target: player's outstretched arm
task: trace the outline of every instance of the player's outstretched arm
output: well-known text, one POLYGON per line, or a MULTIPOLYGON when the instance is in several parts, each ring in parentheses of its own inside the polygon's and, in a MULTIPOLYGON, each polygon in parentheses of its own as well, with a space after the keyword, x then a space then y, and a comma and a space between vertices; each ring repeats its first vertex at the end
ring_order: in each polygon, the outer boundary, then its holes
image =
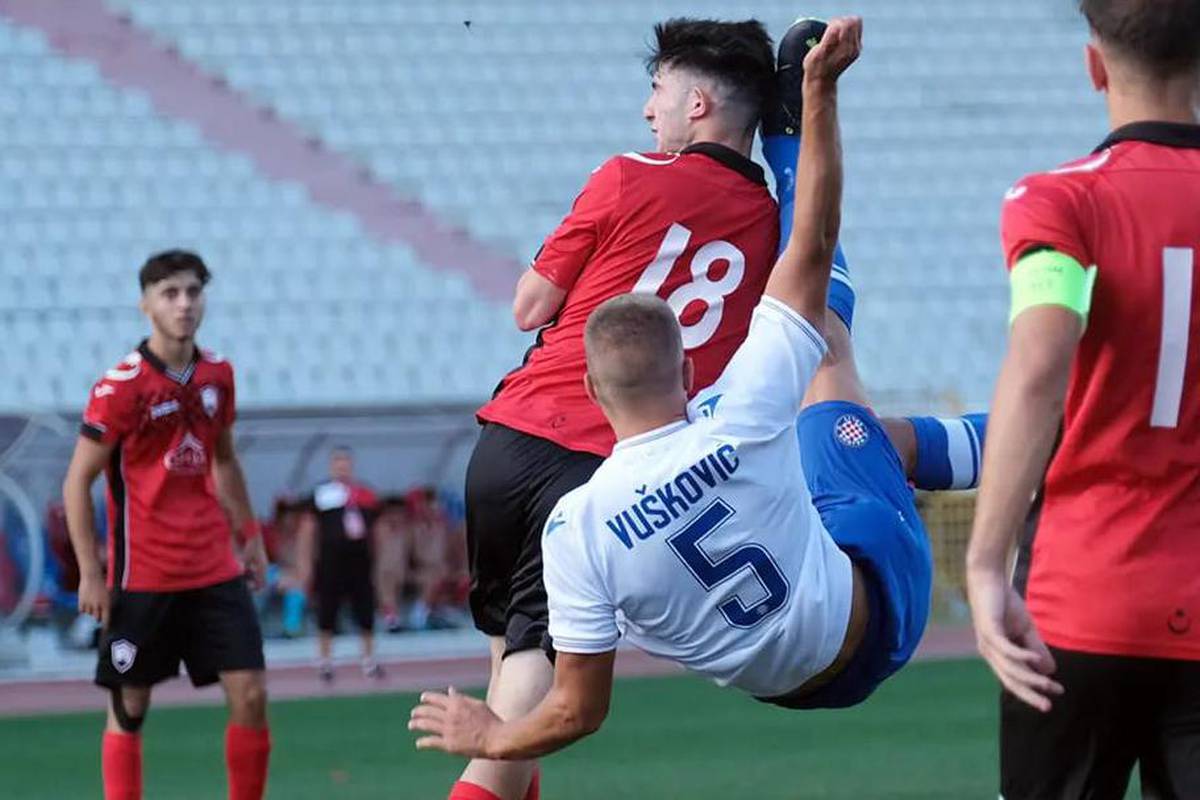
POLYGON ((92 485, 111 459, 115 444, 99 442, 80 435, 62 487, 69 537, 79 565, 81 578, 78 594, 78 607, 81 612, 93 616, 103 624, 107 624, 109 608, 109 595, 99 558, 94 520, 95 512, 91 494, 92 485))
POLYGON ((452 688, 446 693, 427 692, 421 695, 420 703, 412 712, 408 729, 428 734, 416 740, 417 749, 436 749, 470 758, 497 760, 525 760, 539 757, 558 750, 599 729, 608 711, 612 686, 615 650, 603 653, 586 655, 559 653, 556 658, 554 685, 535 709, 520 718, 503 722, 483 701, 458 693, 452 688))
POLYGON ((793 225, 790 237, 770 276, 765 293, 795 309, 819 331, 823 332, 830 272, 839 232, 842 188, 842 165, 837 113, 837 86, 840 76, 860 55, 862 44, 862 20, 856 16, 832 19, 820 42, 805 58, 804 69, 801 149, 797 168, 793 225))
POLYGON ((1015 319, 990 414, 981 483, 967 558, 967 584, 979 649, 1005 687, 1025 702, 1041 711, 1049 711, 1052 697, 1061 693, 1063 688, 1049 677, 1055 669, 1053 658, 1036 631, 1022 601, 1010 584, 1008 564, 1018 530, 1022 528, 1033 498, 1051 456, 1063 412, 1063 403, 1072 362, 1083 327, 1080 315, 1066 308, 1048 305, 1027 309, 1015 319))

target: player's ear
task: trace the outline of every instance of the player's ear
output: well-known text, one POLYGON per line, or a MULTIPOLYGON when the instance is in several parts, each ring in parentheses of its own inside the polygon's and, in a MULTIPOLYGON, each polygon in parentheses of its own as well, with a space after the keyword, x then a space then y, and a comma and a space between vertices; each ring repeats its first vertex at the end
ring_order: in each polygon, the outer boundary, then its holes
POLYGON ((694 85, 688 90, 687 103, 687 116, 689 120, 697 120, 711 113, 713 102, 712 98, 705 88, 699 85, 694 85))
POLYGON ((595 385, 589 372, 585 372, 584 381, 585 390, 588 397, 593 403, 600 405, 595 385))
POLYGON ((685 356, 683 362, 683 384, 687 395, 689 396, 693 393, 695 382, 695 367, 693 359, 689 356, 685 356))
POLYGON ((1085 45, 1085 65, 1094 88, 1098 91, 1107 91, 1109 83, 1108 71, 1102 50, 1093 41, 1085 45))

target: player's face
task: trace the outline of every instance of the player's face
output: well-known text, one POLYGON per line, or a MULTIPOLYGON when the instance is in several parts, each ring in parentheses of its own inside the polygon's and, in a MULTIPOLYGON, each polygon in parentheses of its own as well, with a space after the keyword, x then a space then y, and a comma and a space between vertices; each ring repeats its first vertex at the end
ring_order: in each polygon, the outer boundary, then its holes
POLYGON ((332 456, 330 462, 330 474, 333 479, 339 481, 351 481, 353 474, 353 460, 348 454, 342 453, 337 453, 332 456))
POLYGON ((169 338, 178 340, 189 339, 194 336, 203 318, 205 307, 204 288, 199 278, 192 272, 182 272, 150 285, 144 290, 141 302, 141 308, 157 331, 169 338))
POLYGON ((690 142, 689 98, 694 87, 687 73, 665 67, 658 70, 652 80, 650 96, 643 109, 643 114, 655 136, 657 152, 677 152, 683 150, 690 142))

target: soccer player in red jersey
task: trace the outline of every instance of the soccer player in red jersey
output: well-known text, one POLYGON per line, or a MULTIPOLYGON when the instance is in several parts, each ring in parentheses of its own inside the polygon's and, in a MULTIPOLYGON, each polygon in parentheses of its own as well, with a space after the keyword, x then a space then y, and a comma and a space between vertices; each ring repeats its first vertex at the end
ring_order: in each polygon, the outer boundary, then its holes
POLYGON ((226 360, 197 346, 194 338, 203 316, 209 271, 199 256, 176 249, 152 256, 140 270, 141 308, 150 321, 152 334, 95 385, 84 413, 81 433, 63 487, 70 537, 80 565, 79 607, 103 623, 95 683, 112 691, 101 753, 105 800, 135 800, 141 797, 141 730, 155 683, 177 676, 181 660, 196 687, 221 681, 231 712, 225 740, 229 798, 256 800, 264 794, 270 745, 267 722, 262 636, 246 580, 262 585, 267 561, 233 442, 235 399, 233 369, 226 360), (91 486, 102 471, 107 478, 107 580, 102 573, 96 545, 91 486), (241 559, 234 553, 234 532, 242 541, 241 559))
MULTIPOLYGON (((760 23, 673 20, 656 27, 657 41, 650 63, 654 88, 643 112, 656 136, 658 153, 617 155, 596 169, 563 223, 551 235, 518 285, 513 312, 522 330, 541 329, 522 366, 505 377, 492 400, 478 412, 484 426, 466 475, 467 524, 472 576, 470 603, 477 627, 492 638, 493 668, 488 700, 501 716, 521 715, 537 704, 550 685, 553 669, 542 649, 548 620, 539 540, 548 514, 562 495, 587 481, 615 441, 601 410, 588 399, 584 387, 583 329, 589 314, 607 298, 632 291, 646 291, 664 298, 680 316, 685 347, 695 362, 698 388, 714 381, 745 335, 753 308, 764 288, 779 243, 778 212, 761 168, 749 159, 762 104, 771 91, 775 65, 770 38, 760 23)), ((474 760, 451 791, 450 798, 518 800, 538 794, 533 762, 502 763, 474 760)))
POLYGON ((1019 182, 1006 195, 1002 219, 1003 244, 1011 275, 1013 306, 1009 350, 998 381, 968 562, 968 584, 979 648, 1002 682, 1001 783, 1006 800, 1029 798, 1123 798, 1134 763, 1138 763, 1145 797, 1200 798, 1200 407, 1200 316, 1195 269, 1200 258, 1200 6, 1199 0, 1083 0, 1081 7, 1093 30, 1085 61, 1094 86, 1105 92, 1113 131, 1091 156, 1019 182), (1030 540, 1022 545, 1015 588, 1009 583, 1008 557, 1037 490, 1030 540))

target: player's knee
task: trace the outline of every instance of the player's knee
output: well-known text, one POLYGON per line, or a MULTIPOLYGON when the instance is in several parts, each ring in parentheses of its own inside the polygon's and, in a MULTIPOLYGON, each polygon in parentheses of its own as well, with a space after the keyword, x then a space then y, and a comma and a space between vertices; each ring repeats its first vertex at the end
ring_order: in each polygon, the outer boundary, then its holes
POLYGON ((132 734, 138 733, 144 723, 149 701, 140 698, 132 697, 118 688, 111 691, 111 702, 112 716, 121 732, 132 734))
POLYGON ((230 702, 233 716, 242 724, 255 725, 260 725, 266 716, 267 696, 266 688, 261 680, 247 681, 238 687, 236 691, 231 693, 230 702))

